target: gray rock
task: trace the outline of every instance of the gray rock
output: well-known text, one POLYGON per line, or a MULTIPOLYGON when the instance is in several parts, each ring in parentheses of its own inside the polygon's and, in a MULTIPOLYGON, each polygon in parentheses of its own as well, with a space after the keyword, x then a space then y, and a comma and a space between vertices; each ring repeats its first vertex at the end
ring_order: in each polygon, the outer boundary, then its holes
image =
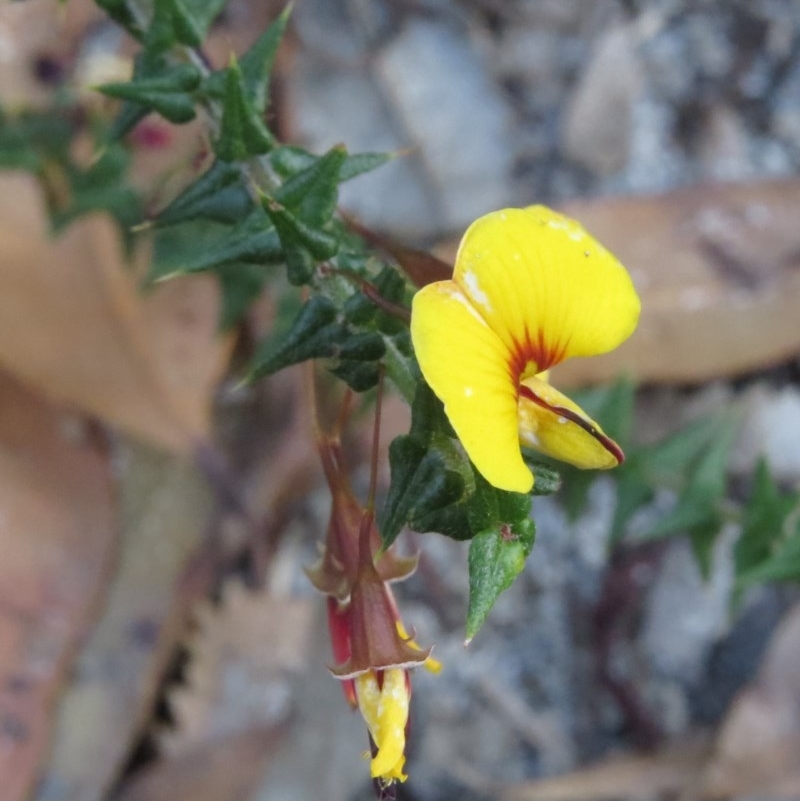
POLYGON ((732 467, 739 472, 751 472, 759 458, 765 458, 770 469, 777 480, 788 482, 800 482, 800 392, 796 387, 788 386, 773 390, 762 383, 749 389, 744 399, 747 410, 740 434, 732 455, 732 467))
POLYGON ((729 625, 729 605, 733 579, 732 546, 737 532, 732 529, 720 533, 715 544, 710 577, 704 582, 689 543, 681 538, 672 542, 646 601, 641 638, 641 643, 649 663, 660 676, 676 680, 688 687, 700 680, 710 649, 726 632, 729 625))
MULTIPOLYGON (((303 144, 313 150, 321 152, 337 143, 344 142, 350 152, 397 152, 408 144, 400 138, 387 102, 369 72, 359 69, 336 69, 307 53, 299 56, 295 67, 290 74, 291 89, 294 99, 296 133, 303 144)), ((438 209, 438 200, 415 156, 407 156, 396 159, 379 169, 343 185, 340 197, 341 205, 354 214, 367 225, 410 236, 428 234, 442 226, 443 218, 438 209)))
POLYGON ((444 225, 458 231, 481 214, 509 204, 509 181, 513 155, 511 132, 511 111, 468 42, 448 26, 419 20, 409 22, 396 38, 378 54, 376 65, 380 80, 399 123, 408 136, 405 145, 416 148, 437 191, 444 225))
POLYGON ((640 65, 634 48, 630 27, 620 26, 608 30, 596 45, 596 49, 581 78, 567 109, 563 128, 565 153, 583 166, 603 175, 619 171, 628 161, 630 142, 632 109, 640 89, 640 65))

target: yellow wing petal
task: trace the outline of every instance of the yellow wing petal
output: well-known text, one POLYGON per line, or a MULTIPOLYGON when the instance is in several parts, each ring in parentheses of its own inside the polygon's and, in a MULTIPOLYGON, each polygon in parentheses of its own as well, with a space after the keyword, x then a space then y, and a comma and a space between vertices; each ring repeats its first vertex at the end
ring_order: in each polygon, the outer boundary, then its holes
POLYGON ((466 232, 459 248, 453 279, 514 356, 519 375, 534 375, 569 357, 594 355, 614 349, 632 333, 638 320, 640 303, 628 273, 620 263, 576 222, 543 206, 535 206, 525 209, 506 209, 491 213, 475 221, 466 232))
POLYGON ((436 395, 443 401, 448 418, 476 468, 494 486, 511 491, 528 492, 533 484, 532 474, 522 460, 518 436, 516 377, 513 373, 508 349, 473 308, 468 300, 451 280, 428 285, 415 295, 412 309, 411 332, 415 351, 423 374, 436 395))
POLYGON ((604 433, 598 424, 586 415, 580 407, 540 378, 530 377, 523 381, 520 388, 519 407, 519 436, 523 444, 555 458, 581 468, 590 469, 607 469, 615 467, 624 461, 624 456, 618 445, 604 433))

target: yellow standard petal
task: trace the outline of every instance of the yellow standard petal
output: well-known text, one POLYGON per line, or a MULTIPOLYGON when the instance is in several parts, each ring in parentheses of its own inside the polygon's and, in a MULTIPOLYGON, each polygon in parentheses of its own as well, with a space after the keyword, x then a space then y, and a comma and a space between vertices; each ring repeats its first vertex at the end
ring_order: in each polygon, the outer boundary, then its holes
POLYGON ((543 206, 533 206, 525 209, 506 209, 491 213, 475 221, 464 235, 457 256, 453 279, 472 304, 513 355, 517 376, 535 375, 569 357, 595 355, 614 349, 632 333, 638 321, 640 303, 630 278, 623 266, 578 223, 543 206))
POLYGON ((408 718, 409 702, 408 680, 405 669, 389 669, 382 672, 382 683, 379 688, 377 675, 374 671, 370 671, 355 678, 359 708, 366 722, 377 751, 371 762, 371 774, 373 778, 379 778, 388 783, 396 780, 401 782, 405 781, 407 777, 403 770, 405 762, 405 729, 408 718))
POLYGON ((415 295, 412 309, 411 332, 415 350, 422 372, 436 395, 443 401, 448 418, 471 460, 480 472, 491 484, 510 491, 529 492, 534 478, 521 457, 518 434, 517 374, 513 372, 512 355, 507 346, 475 308, 461 289, 452 280, 427 285, 415 295))
POLYGON ((539 377, 529 377, 521 382, 519 402, 519 435, 522 443, 538 451, 580 468, 589 469, 607 469, 615 467, 625 459, 618 445, 605 434, 597 423, 586 415, 580 407, 539 377))

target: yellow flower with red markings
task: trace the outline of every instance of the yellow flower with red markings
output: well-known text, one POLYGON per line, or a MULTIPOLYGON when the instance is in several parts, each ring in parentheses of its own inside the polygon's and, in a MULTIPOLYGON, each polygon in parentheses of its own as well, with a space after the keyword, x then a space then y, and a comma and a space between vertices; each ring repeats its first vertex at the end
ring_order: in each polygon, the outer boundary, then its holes
POLYGON ((624 461, 622 451, 583 410, 547 382, 548 369, 570 357, 598 355, 614 349, 630 336, 639 320, 640 302, 627 270, 576 221, 540 205, 522 209, 505 209, 481 217, 470 226, 460 244, 452 279, 429 284, 414 296, 410 334, 424 378, 444 404, 450 422, 477 470, 494 486, 509 491, 530 492, 534 477, 523 459, 519 443, 581 468, 607 469, 624 461))
POLYGON ((399 668, 391 668, 378 672, 371 670, 356 677, 355 685, 358 707, 367 725, 373 747, 371 763, 371 776, 386 785, 396 781, 403 782, 408 778, 404 772, 406 737, 410 698, 410 683, 407 670, 399 668))
POLYGON ((361 564, 349 599, 344 604, 333 597, 328 598, 329 623, 336 665, 331 667, 332 674, 341 680, 346 699, 360 711, 369 731, 371 750, 371 775, 381 787, 388 787, 396 781, 404 782, 405 747, 411 688, 409 669, 420 665, 434 673, 441 672, 441 664, 430 655, 430 649, 422 650, 403 626, 390 586, 382 580, 371 561, 361 564))

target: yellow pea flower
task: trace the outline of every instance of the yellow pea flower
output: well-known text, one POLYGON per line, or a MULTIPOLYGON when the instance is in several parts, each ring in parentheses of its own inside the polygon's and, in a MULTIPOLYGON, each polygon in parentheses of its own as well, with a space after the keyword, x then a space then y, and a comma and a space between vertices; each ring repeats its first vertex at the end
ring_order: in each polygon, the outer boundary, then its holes
POLYGON ((408 720, 410 693, 410 688, 407 671, 401 668, 392 668, 378 672, 371 670, 354 677, 358 707, 367 725, 375 749, 371 762, 371 776, 387 786, 395 781, 404 782, 407 777, 403 770, 405 762, 406 728, 408 720))
POLYGON ((481 217, 470 226, 461 241, 452 279, 427 285, 413 297, 411 336, 424 379, 443 402, 449 420, 477 470, 494 486, 508 491, 529 492, 534 478, 522 457, 519 443, 582 468, 608 469, 622 462, 624 457, 619 447, 578 406, 547 383, 547 369, 570 357, 597 355, 614 349, 633 333, 639 318, 640 302, 626 269, 577 222, 541 205, 522 209, 504 209, 481 217))

